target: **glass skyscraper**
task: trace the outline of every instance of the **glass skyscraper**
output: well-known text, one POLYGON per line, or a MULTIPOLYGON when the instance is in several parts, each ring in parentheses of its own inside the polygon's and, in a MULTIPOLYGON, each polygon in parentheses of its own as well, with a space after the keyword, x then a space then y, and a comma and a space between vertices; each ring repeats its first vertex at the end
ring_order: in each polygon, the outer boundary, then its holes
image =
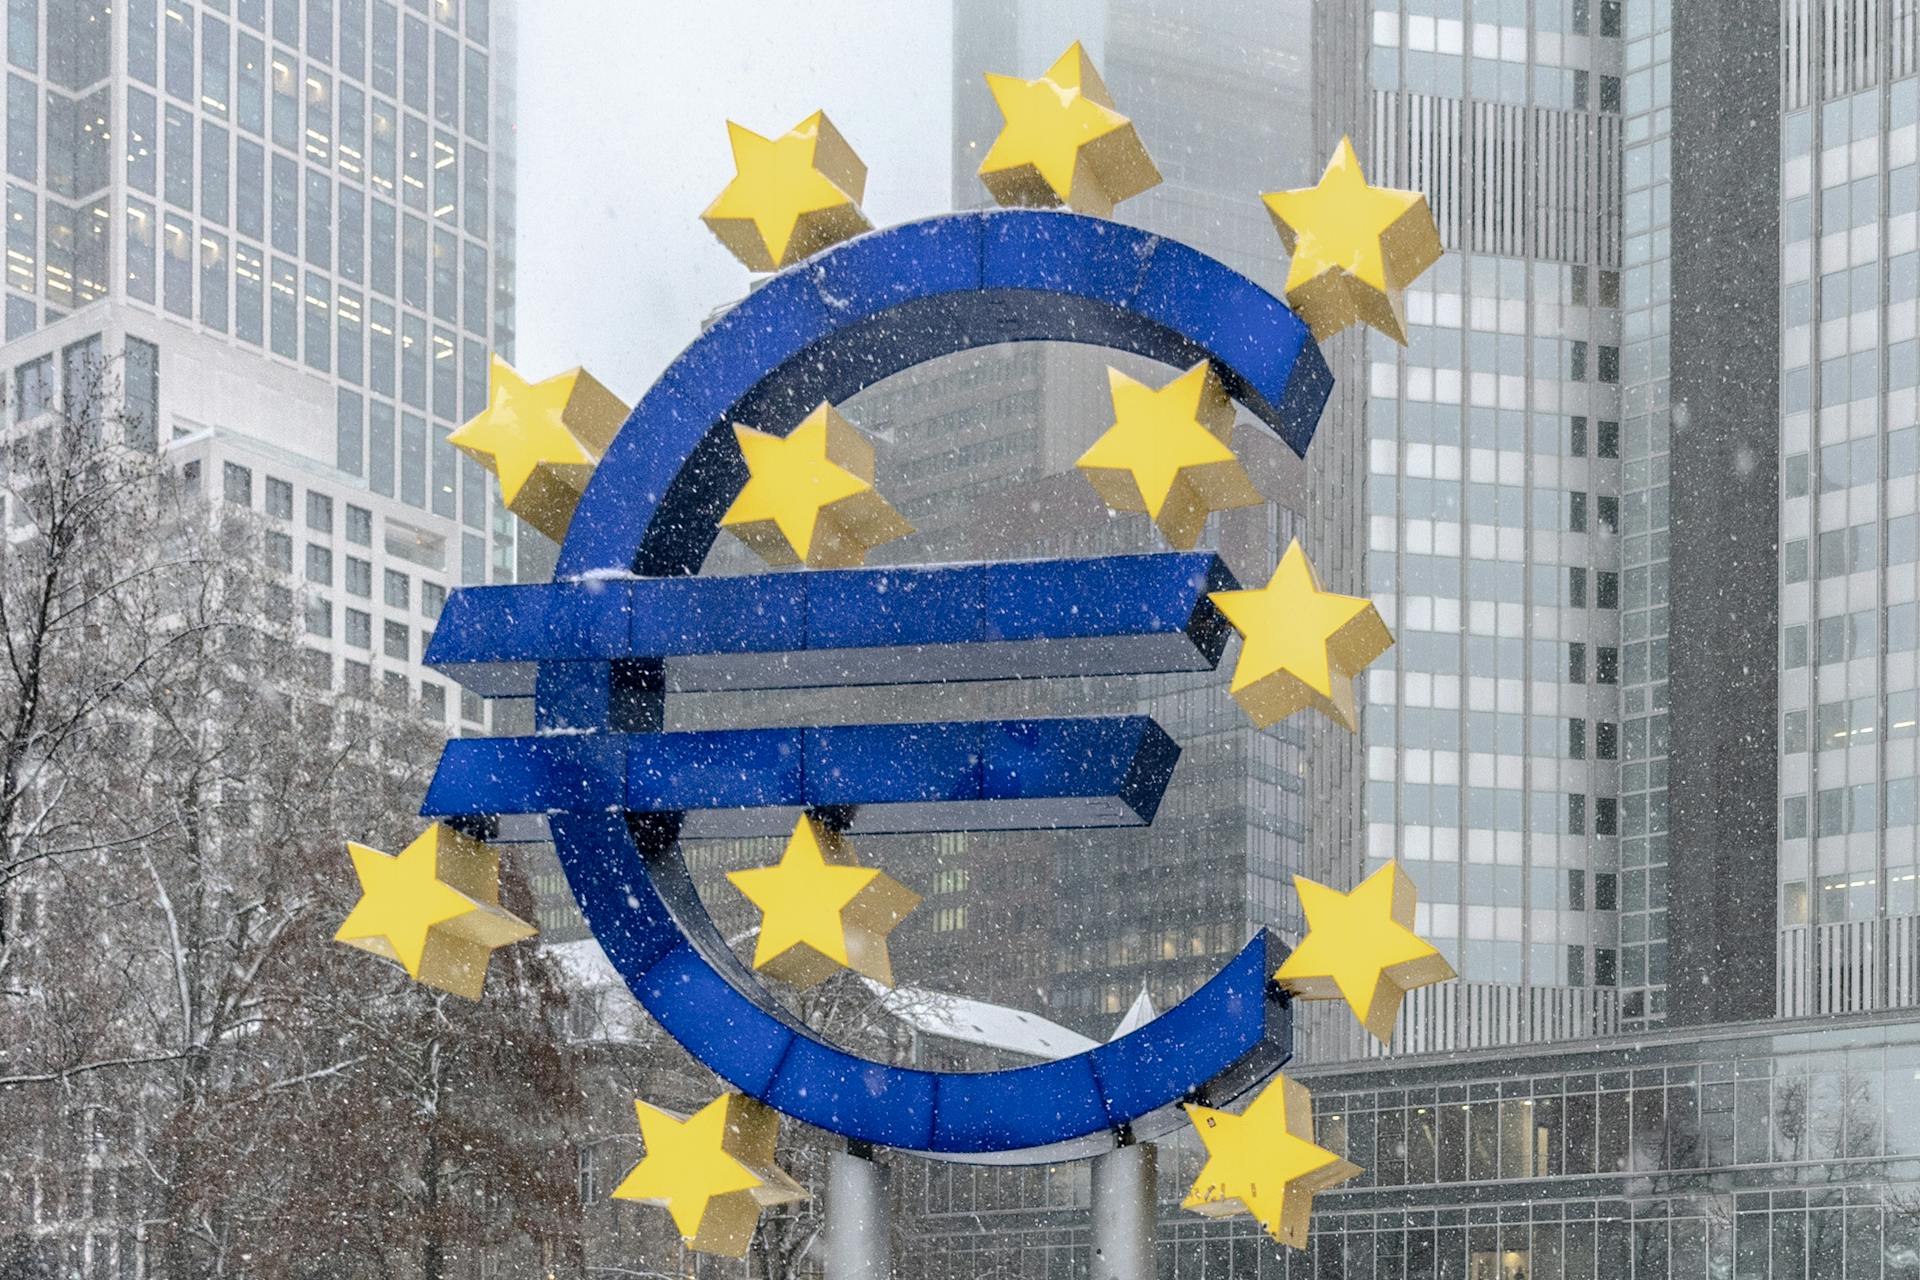
POLYGON ((513 11, 510 0, 12 0, 7 6, 5 364, 15 422, 55 405, 63 378, 97 356, 116 365, 144 439, 212 497, 258 511, 266 528, 265 555, 287 577, 286 605, 299 611, 309 678, 411 701, 451 726, 478 728, 486 716, 479 700, 424 672, 418 661, 449 586, 512 577, 516 535, 484 472, 445 443, 448 432, 485 403, 490 349, 511 356, 513 297, 512 127, 513 11))
POLYGON ((1920 871, 1916 871, 1916 684, 1920 629, 1916 624, 1917 487, 1916 300, 1920 295, 1916 140, 1920 133, 1920 36, 1911 7, 1870 0, 1845 5, 1784 0, 1780 12, 1779 295, 1779 761, 1779 1002, 1785 1013, 1831 1012, 1920 1003, 1920 871))
POLYGON ((1619 4, 1566 0, 1375 0, 1365 18, 1367 89, 1358 120, 1322 119, 1327 136, 1354 133, 1371 182, 1425 191, 1449 253, 1407 293, 1408 345, 1371 334, 1339 340, 1347 375, 1365 386, 1365 587, 1396 634, 1396 647, 1367 674, 1365 703, 1364 866, 1334 864, 1329 873, 1347 879, 1398 856, 1421 888, 1420 927, 1454 962, 1462 981, 1415 993, 1395 1045, 1418 1051, 1603 1032, 1649 1011, 1644 992, 1623 1002, 1622 918, 1629 899, 1621 849, 1639 811, 1624 803, 1621 777, 1632 746, 1622 687, 1637 675, 1624 649, 1623 512, 1621 177, 1623 15, 1619 4))

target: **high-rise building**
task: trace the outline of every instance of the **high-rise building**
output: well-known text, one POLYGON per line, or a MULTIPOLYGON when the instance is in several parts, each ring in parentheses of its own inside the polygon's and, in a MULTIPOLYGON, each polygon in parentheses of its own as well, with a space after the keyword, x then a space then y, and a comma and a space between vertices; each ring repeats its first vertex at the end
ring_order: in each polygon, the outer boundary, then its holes
POLYGON ((1623 15, 1618 3, 1376 0, 1371 5, 1328 5, 1317 26, 1321 143, 1352 133, 1371 182, 1425 192, 1448 253, 1406 294, 1407 346, 1374 333, 1344 335, 1329 346, 1344 392, 1330 413, 1329 444, 1365 459, 1364 502, 1348 488, 1321 502, 1322 518, 1360 521, 1364 581, 1398 640, 1366 676, 1362 838, 1315 842, 1316 868, 1340 883, 1398 856, 1421 889, 1419 928, 1453 960, 1462 981, 1417 993, 1404 1010, 1396 1047, 1420 1050, 1592 1034, 1659 1014, 1659 999, 1623 970, 1622 921, 1633 899, 1620 852, 1633 820, 1620 789, 1629 748, 1622 683, 1638 677, 1623 647, 1623 451, 1620 222, 1623 15))
MULTIPOLYGON (((1778 1002, 1783 1014, 1833 1012, 1920 1003, 1920 900, 1916 894, 1916 595, 1917 359, 1916 139, 1920 132, 1920 36, 1911 6, 1871 0, 1783 0, 1770 50, 1778 68, 1749 109, 1763 124, 1740 132, 1728 124, 1713 143, 1750 158, 1737 180, 1752 241, 1743 261, 1744 289, 1701 294, 1701 323, 1748 333, 1754 358, 1778 363, 1752 371, 1753 383, 1778 386, 1777 442, 1736 440, 1756 462, 1763 481, 1777 451, 1779 480, 1746 504, 1765 542, 1778 512, 1778 1002), (1751 302, 1763 311, 1757 324, 1739 314, 1751 302)), ((1682 43, 1675 33, 1676 172, 1686 155, 1682 43)), ((1688 426, 1675 425, 1677 485, 1680 442, 1714 406, 1701 395, 1690 400, 1688 426)), ((1744 833, 1754 845, 1771 845, 1771 813, 1756 816, 1744 833)), ((1689 369, 1676 325, 1675 392, 1689 369)), ((1742 56, 1763 74, 1773 69, 1759 53, 1742 56)), ((1702 162, 1711 148, 1701 137, 1692 154, 1702 162)), ((1674 214, 1683 212, 1677 171, 1674 214)), ((1762 712, 1771 689, 1752 698, 1762 712)))
POLYGON ((89 368, 107 363, 128 403, 133 443, 165 450, 189 484, 262 515, 269 555, 304 614, 303 658, 317 682, 386 690, 461 731, 484 724, 482 703, 418 664, 447 589, 458 583, 512 578, 516 535, 484 472, 447 444, 447 433, 485 402, 490 349, 510 356, 513 342, 513 6, 509 0, 15 0, 7 6, 5 365, 12 423, 52 408, 89 368))

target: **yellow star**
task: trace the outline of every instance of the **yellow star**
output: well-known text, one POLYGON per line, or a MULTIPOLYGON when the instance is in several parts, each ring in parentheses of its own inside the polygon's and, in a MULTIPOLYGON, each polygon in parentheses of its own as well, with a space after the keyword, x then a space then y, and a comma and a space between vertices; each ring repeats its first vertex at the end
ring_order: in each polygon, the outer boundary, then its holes
POLYGON ((335 940, 400 963, 414 980, 471 999, 479 999, 492 950, 534 936, 535 928, 499 907, 499 857, 488 845, 437 822, 396 856, 353 842, 347 846, 362 888, 362 896, 336 934, 335 940))
POLYGON ((779 138, 769 139, 732 122, 727 122, 737 175, 700 217, 710 230, 749 270, 766 272, 780 269, 872 227, 860 208, 867 168, 823 112, 815 112, 779 138))
POLYGON ((785 438, 736 424, 734 430, 750 477, 719 522, 770 564, 831 568, 859 566, 873 547, 912 533, 913 529, 874 488, 875 454, 871 444, 828 404, 824 402, 785 438))
POLYGON ((1210 363, 1204 360, 1158 391, 1108 368, 1115 422, 1076 463, 1108 506, 1121 511, 1146 512, 1173 546, 1185 550, 1194 547, 1210 512, 1264 503, 1229 445, 1236 413, 1210 363))
POLYGON ((1445 252, 1423 193, 1371 186, 1366 182, 1350 140, 1344 138, 1317 186, 1265 194, 1262 198, 1292 258, 1285 298, 1321 341, 1356 322, 1365 322, 1404 345, 1403 290, 1445 252))
POLYGON ((1081 45, 1076 41, 1041 78, 1032 81, 988 72, 985 79, 1006 122, 979 169, 980 178, 1000 205, 1051 207, 1064 204, 1080 213, 1108 217, 1116 203, 1156 186, 1162 180, 1128 117, 1116 112, 1110 93, 1081 45))
POLYGON ((728 872, 729 881, 763 913, 754 960, 755 969, 802 988, 813 986, 845 967, 890 987, 893 981, 886 937, 921 902, 920 896, 878 869, 861 867, 849 840, 805 814, 798 821, 780 862, 770 867, 728 872))
POLYGON ((1310 931, 1277 970, 1274 980, 1302 999, 1344 999, 1362 1024, 1383 1044, 1390 1038, 1404 995, 1410 990, 1454 978, 1455 972, 1438 950, 1412 931, 1418 894, 1413 883, 1396 862, 1390 862, 1347 894, 1296 875, 1294 881, 1310 931))
POLYGON ((1359 1167, 1315 1144, 1311 1100, 1305 1087, 1281 1074, 1267 1084, 1241 1115, 1189 1103, 1185 1108, 1209 1155, 1182 1206, 1212 1218, 1250 1212, 1277 1241, 1297 1249, 1306 1248, 1312 1195, 1360 1174, 1359 1167))
POLYGON ((767 1106, 738 1093, 725 1093, 684 1121, 637 1099, 635 1105, 645 1147, 644 1157, 612 1193, 613 1198, 666 1206, 689 1250, 744 1258, 762 1208, 809 1198, 801 1186, 774 1163, 780 1116, 767 1106))
POLYGON ((1267 727, 1310 705, 1352 730, 1357 731, 1353 677, 1394 643, 1371 601, 1324 591, 1298 541, 1291 544, 1265 588, 1210 593, 1210 598, 1244 639, 1229 691, 1259 727, 1267 727))
POLYGON ((492 360, 488 407, 452 433, 447 439, 498 477, 502 498, 509 510, 556 542, 563 539, 577 502, 598 461, 625 420, 628 407, 589 374, 578 368, 536 383, 529 383, 496 354, 492 360))

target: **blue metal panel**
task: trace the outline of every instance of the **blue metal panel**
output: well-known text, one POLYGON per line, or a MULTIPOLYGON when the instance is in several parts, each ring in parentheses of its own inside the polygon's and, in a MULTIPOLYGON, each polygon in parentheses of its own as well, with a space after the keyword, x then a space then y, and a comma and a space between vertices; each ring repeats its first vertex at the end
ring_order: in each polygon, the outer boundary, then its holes
POLYGON ((475 816, 507 813, 602 812, 624 792, 626 767, 620 740, 602 734, 522 738, 454 739, 445 744, 440 765, 422 803, 423 816, 475 816))
POLYGON ((860 1058, 803 1035, 795 1040, 773 1083, 759 1097, 779 1110, 832 1132, 872 1144, 922 1150, 932 1145, 935 1079, 931 1073, 899 1068, 860 1058))
POLYGON ((985 1153, 1023 1150, 1036 1145, 1034 1137, 1046 1134, 1087 1134, 1113 1128, 1116 1122, 1109 1116, 1089 1055, 1084 1053, 1051 1063, 991 1073, 946 1073, 939 1080, 932 1147, 938 1151, 985 1153))
POLYGON ((1270 1057, 1276 1069, 1290 1052, 1291 1046, 1270 1042, 1267 939, 1262 933, 1196 993, 1128 1035, 1090 1051, 1111 1114, 1122 1120, 1145 1114, 1176 1099, 1186 1098, 1248 1056, 1257 1053, 1270 1057))
POLYGON ((625 735, 627 773, 625 805, 629 811, 663 813, 710 809, 739 810, 803 805, 805 784, 803 732, 796 728, 625 735))

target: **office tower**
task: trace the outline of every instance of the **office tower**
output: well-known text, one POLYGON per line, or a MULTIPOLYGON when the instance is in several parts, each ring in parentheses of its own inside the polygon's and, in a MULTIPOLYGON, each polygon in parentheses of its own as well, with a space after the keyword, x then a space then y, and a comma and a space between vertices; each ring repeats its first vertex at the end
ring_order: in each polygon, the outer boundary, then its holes
POLYGON ((5 349, 15 423, 51 407, 88 364, 111 362, 137 423, 135 444, 163 449, 189 484, 262 515, 268 556, 302 597, 308 678, 353 690, 376 687, 463 731, 485 723, 480 700, 423 671, 418 662, 450 585, 512 577, 515 535, 482 470, 446 444, 447 433, 485 401, 489 350, 512 354, 512 4, 501 0, 16 0, 7 6, 5 349))
POLYGON ((1621 7, 1583 0, 1375 3, 1322 14, 1320 64, 1330 99, 1319 120, 1323 144, 1352 132, 1372 182, 1425 191, 1448 254, 1407 293, 1407 346, 1374 333, 1333 344, 1335 368, 1350 389, 1335 412, 1363 411, 1365 425, 1339 427, 1366 456, 1365 502, 1345 505, 1364 524, 1365 582, 1398 640, 1366 677, 1364 851, 1316 845, 1333 880, 1350 880, 1389 857, 1400 857, 1421 890, 1420 929, 1454 960, 1462 981, 1417 993, 1404 1012, 1397 1047, 1418 1050, 1591 1034, 1651 1015, 1645 994, 1621 1001, 1623 709, 1622 450, 1620 196, 1622 120, 1621 7), (1348 58, 1364 58, 1366 93, 1358 104, 1348 58))
MULTIPOLYGON (((1759 240, 1745 257, 1744 290, 1710 293, 1719 326, 1743 326, 1738 307, 1753 304, 1778 326, 1779 758, 1779 1007, 1785 1015, 1907 1005, 1920 1001, 1915 859, 1916 507, 1916 229, 1916 116, 1920 111, 1920 34, 1906 5, 1788 1, 1778 9, 1777 70, 1762 129, 1733 134, 1753 161, 1739 190, 1757 239, 1778 216, 1777 265, 1773 240, 1759 240), (1777 161, 1763 158, 1777 117, 1777 161)), ((1771 325, 1755 324, 1753 352, 1771 354, 1771 325)), ((1675 387, 1686 371, 1676 331, 1675 387)), ((1676 120, 1679 116, 1682 65, 1675 63, 1676 120)), ((1765 447, 1752 448, 1762 470, 1771 459, 1765 447)))

